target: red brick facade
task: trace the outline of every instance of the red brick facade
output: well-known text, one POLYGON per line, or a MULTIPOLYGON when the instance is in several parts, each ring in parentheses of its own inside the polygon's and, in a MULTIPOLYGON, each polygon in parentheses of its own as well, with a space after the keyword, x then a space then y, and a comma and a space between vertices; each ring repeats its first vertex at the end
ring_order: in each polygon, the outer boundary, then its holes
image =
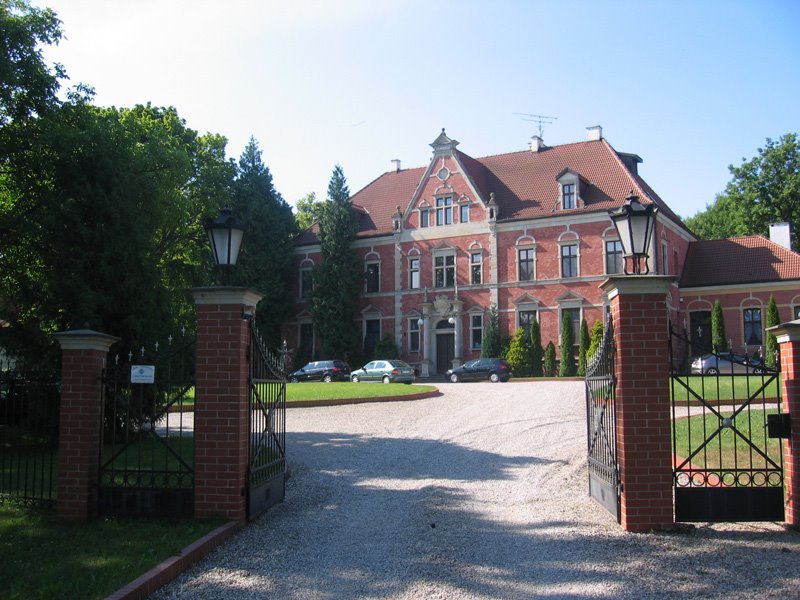
MULTIPOLYGON (((700 243, 637 173, 638 156, 615 151, 596 129, 588 141, 549 148, 538 141, 527 151, 474 159, 455 148, 459 144, 443 133, 431 144, 434 153, 428 167, 387 172, 350 199, 360 222, 354 247, 368 269, 379 270, 374 290, 365 283, 359 322, 363 337, 392 333, 404 359, 425 375, 442 373, 453 365, 480 355, 477 330, 485 326, 490 305, 498 306, 502 336, 511 336, 526 318, 536 318, 540 322, 543 345, 551 341, 558 347, 562 316, 566 310, 576 320, 585 319, 590 327, 610 306, 599 285, 617 270, 607 253, 618 239, 607 210, 621 206, 630 192, 659 208, 649 258, 650 274, 674 276, 675 280, 667 292, 669 319, 678 328, 685 327, 710 350, 710 309, 717 298, 725 308, 726 333, 735 350, 755 351, 752 341, 763 338, 768 297, 775 295, 782 321, 800 316, 800 255, 758 236, 700 243), (454 277, 437 279, 435 261, 454 261, 454 277), (480 266, 481 283, 473 283, 472 268, 480 266), (418 260, 418 281, 412 282, 410 270, 418 260), (761 321, 748 324, 750 335, 745 336, 745 319, 761 321), (424 321, 418 332, 414 323, 424 321)), ((321 341, 314 338, 309 308, 301 296, 298 277, 295 312, 284 333, 291 348, 312 343, 317 350, 321 341)), ((300 236, 295 249, 297 273, 321 261, 315 227, 300 236)))

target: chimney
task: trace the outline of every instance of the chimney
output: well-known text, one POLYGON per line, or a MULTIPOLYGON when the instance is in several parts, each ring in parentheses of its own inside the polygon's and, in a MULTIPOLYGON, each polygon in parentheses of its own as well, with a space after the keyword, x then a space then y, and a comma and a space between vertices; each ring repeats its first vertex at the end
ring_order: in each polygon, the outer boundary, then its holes
POLYGON ((782 223, 769 224, 769 237, 771 241, 784 247, 791 250, 791 235, 790 224, 782 221, 782 223))
POLYGON ((529 145, 530 151, 535 153, 545 148, 545 145, 542 138, 537 135, 531 137, 531 141, 529 145))
POLYGON ((603 139, 602 130, 602 126, 595 126, 587 127, 587 141, 598 141, 603 139))
POLYGON ((393 171, 398 173, 401 169, 401 160, 399 159, 392 159, 391 162, 393 166, 393 171))

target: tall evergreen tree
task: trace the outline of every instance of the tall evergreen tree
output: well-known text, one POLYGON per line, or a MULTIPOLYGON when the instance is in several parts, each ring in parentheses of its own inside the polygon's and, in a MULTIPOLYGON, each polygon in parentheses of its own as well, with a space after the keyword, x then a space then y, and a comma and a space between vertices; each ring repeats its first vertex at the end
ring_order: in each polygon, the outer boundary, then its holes
POLYGON ((587 357, 588 350, 590 343, 590 337, 587 323, 585 319, 581 319, 581 325, 579 343, 578 366, 577 371, 577 375, 582 377, 586 375, 587 357))
POLYGON ((559 377, 570 377, 575 375, 576 369, 573 351, 574 328, 569 313, 565 311, 563 315, 560 339, 560 352, 561 358, 559 368, 559 377))
POLYGON ((712 345, 714 352, 720 353, 728 350, 728 342, 726 332, 722 306, 719 300, 716 300, 713 306, 712 313, 711 327, 712 331, 712 345))
POLYGON ((544 377, 554 377, 556 374, 556 355, 555 346, 552 341, 550 341, 544 351, 543 365, 544 377))
MULTIPOLYGON (((773 367, 777 366, 778 348, 778 343, 775 335, 767 331, 765 341, 765 362, 768 366, 773 367)), ((774 296, 770 294, 766 315, 766 327, 769 328, 780 324, 780 317, 777 305, 774 296)))
POLYGON ((481 352, 481 358, 496 358, 500 356, 501 350, 501 341, 499 329, 499 314, 496 305, 492 304, 489 311, 488 323, 482 339, 481 352))
POLYGON ((314 289, 311 296, 311 309, 314 326, 321 338, 323 356, 333 358, 348 358, 358 352, 360 341, 356 326, 359 294, 363 279, 362 264, 351 247, 357 231, 356 219, 349 202, 349 191, 342 168, 338 164, 334 169, 328 187, 328 197, 319 210, 319 231, 321 262, 313 272, 314 289))
POLYGON ((508 351, 505 357, 513 373, 518 377, 527 377, 531 375, 532 368, 531 361, 531 357, 526 340, 527 336, 524 328, 520 327, 517 330, 511 341, 508 351))
POLYGON ((288 315, 291 303, 289 283, 292 279, 293 265, 292 243, 296 233, 296 226, 291 208, 274 188, 272 176, 262 159, 262 153, 256 140, 251 137, 239 160, 237 176, 232 189, 232 209, 234 214, 244 222, 246 230, 236 275, 240 282, 266 295, 257 305, 256 320, 260 331, 270 345, 277 347, 280 343, 280 330, 288 315))
POLYGON ((604 326, 602 320, 598 319, 594 324, 591 331, 590 345, 587 351, 587 367, 599 349, 601 344, 604 331, 604 326))
POLYGON ((531 367, 531 375, 534 377, 541 377, 543 374, 543 352, 541 337, 541 329, 537 318, 531 321, 530 332, 530 348, 529 348, 531 367))

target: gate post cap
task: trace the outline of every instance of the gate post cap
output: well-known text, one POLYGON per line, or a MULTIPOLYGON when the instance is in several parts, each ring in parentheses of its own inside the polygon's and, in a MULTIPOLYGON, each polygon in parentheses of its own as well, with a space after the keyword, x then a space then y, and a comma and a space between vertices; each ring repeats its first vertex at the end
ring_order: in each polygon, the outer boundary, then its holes
POLYGON ((94 350, 107 352, 112 345, 121 339, 115 336, 88 329, 77 329, 54 333, 53 336, 59 343, 62 350, 94 350))
POLYGON ((229 304, 251 306, 255 306, 264 298, 264 294, 251 288, 228 286, 209 286, 203 287, 188 288, 188 292, 192 295, 196 305, 223 304, 229 304))
POLYGON ((676 277, 665 275, 621 275, 610 277, 600 284, 600 288, 606 292, 610 300, 618 295, 637 294, 666 294, 669 290, 672 284, 676 281, 676 277))
POLYGON ((766 328, 766 331, 775 335, 778 343, 800 341, 800 319, 796 319, 785 323, 766 328))

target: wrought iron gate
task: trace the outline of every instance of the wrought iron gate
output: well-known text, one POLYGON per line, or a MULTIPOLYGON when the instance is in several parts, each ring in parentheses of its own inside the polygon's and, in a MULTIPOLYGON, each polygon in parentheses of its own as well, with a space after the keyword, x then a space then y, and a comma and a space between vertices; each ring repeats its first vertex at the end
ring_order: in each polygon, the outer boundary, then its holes
POLYGON ((184 331, 182 337, 176 339, 170 336, 166 345, 155 344, 151 350, 142 347, 123 356, 116 355, 103 377, 105 395, 98 492, 99 514, 103 516, 150 516, 191 517, 194 509, 194 462, 193 407, 195 376, 195 336, 184 331), (152 367, 152 381, 148 376, 152 367))
POLYGON ((671 328, 670 333, 673 465, 676 521, 780 521, 784 519, 782 440, 769 437, 768 416, 781 413, 780 373, 749 353, 703 353, 685 333, 678 334, 671 328))
POLYGON ((586 383, 589 488, 590 495, 609 511, 620 522, 620 485, 616 440, 616 419, 614 361, 615 353, 613 323, 610 316, 605 327, 600 347, 587 366, 585 379, 586 383))
POLYGON ((270 507, 282 501, 284 497, 286 468, 285 442, 286 378, 286 348, 277 356, 268 350, 255 325, 255 320, 251 318, 249 352, 250 425, 249 475, 248 480, 247 511, 248 519, 255 518, 270 507))

